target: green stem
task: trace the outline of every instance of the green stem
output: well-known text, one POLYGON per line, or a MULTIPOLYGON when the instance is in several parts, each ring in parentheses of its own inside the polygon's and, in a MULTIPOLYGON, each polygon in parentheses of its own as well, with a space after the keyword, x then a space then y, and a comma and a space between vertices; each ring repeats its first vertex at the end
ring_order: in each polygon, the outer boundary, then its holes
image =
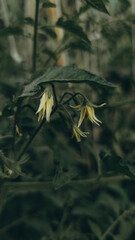
POLYGON ((43 119, 39 126, 38 127, 28 141, 24 147, 22 151, 18 157, 17 160, 18 162, 20 160, 26 151, 33 140, 43 125, 46 120, 47 119, 43 119))
POLYGON ((73 93, 69 92, 65 92, 62 96, 59 102, 60 104, 65 97, 67 95, 73 96, 73 93))
POLYGON ((36 70, 36 63, 37 49, 37 37, 38 23, 38 19, 39 5, 39 0, 36 0, 36 7, 35 16, 34 31, 34 36, 33 51, 33 61, 32 72, 35 72, 36 70))
MULTIPOLYGON (((34 182, 7 182, 3 184, 7 187, 8 187, 10 193, 18 191, 37 191, 42 191, 46 190, 47 185, 50 189, 52 187, 53 189, 53 181, 51 180, 47 181, 39 182, 32 181, 34 182)), ((115 176, 99 178, 96 177, 96 178, 76 180, 72 180, 72 181, 66 183, 65 185, 88 184, 95 184, 95 183, 99 184, 103 184, 108 183, 117 181, 115 182, 126 180, 133 180, 128 177, 119 175, 121 176, 115 176)))
MULTIPOLYGON (((44 118, 37 128, 28 141, 21 152, 17 159, 18 162, 22 157, 28 148, 35 137, 40 130, 44 123, 45 123, 46 119, 44 118)), ((57 109, 57 105, 52 112, 51 116, 53 113, 54 115, 54 113, 57 109)))
POLYGON ((35 113, 37 111, 29 104, 25 104, 27 105, 23 105, 20 110, 21 112, 24 108, 28 108, 32 110, 31 111, 35 113))
POLYGON ((58 106, 62 107, 67 114, 73 125, 74 123, 72 117, 68 110, 64 107, 65 106, 61 104, 61 105, 58 106))
POLYGON ((97 161, 98 175, 100 177, 102 173, 102 172, 101 160, 98 153, 95 153, 95 156, 97 161))
POLYGON ((105 240, 105 239, 107 236, 114 228, 118 223, 120 221, 125 217, 128 215, 130 215, 135 214, 135 209, 128 209, 130 210, 126 210, 119 216, 118 217, 109 227, 105 232, 100 239, 101 240, 105 240))
POLYGON ((51 84, 52 88, 55 101, 55 104, 58 105, 57 95, 56 94, 56 90, 54 84, 51 84))
POLYGON ((81 93, 78 92, 76 93, 69 98, 68 100, 63 103, 64 105, 71 101, 73 99, 78 95, 82 96, 85 102, 86 97, 81 93))

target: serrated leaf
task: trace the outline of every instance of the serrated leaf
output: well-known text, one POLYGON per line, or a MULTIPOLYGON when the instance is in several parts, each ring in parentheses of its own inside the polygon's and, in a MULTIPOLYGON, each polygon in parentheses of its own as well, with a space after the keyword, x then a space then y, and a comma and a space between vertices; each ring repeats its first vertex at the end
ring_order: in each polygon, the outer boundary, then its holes
POLYGON ((59 27, 63 28, 64 30, 69 32, 73 34, 87 42, 90 43, 89 39, 88 38, 86 33, 82 31, 84 30, 72 20, 64 20, 64 19, 62 16, 61 19, 60 17, 56 23, 56 26, 59 27))
POLYGON ((87 4, 89 6, 96 9, 96 10, 100 11, 104 13, 107 13, 109 16, 109 13, 103 1, 101 0, 85 0, 85 1, 87 4))
POLYGON ((28 96, 32 96, 36 94, 41 90, 41 86, 44 84, 49 83, 66 83, 71 82, 75 84, 78 83, 85 83, 90 84, 90 86, 96 85, 94 84, 99 84, 100 86, 115 87, 113 84, 107 81, 101 77, 91 73, 82 69, 80 69, 75 66, 68 66, 64 67, 58 66, 43 72, 37 76, 33 76, 33 80, 30 84, 26 85, 23 92, 20 97, 28 96))

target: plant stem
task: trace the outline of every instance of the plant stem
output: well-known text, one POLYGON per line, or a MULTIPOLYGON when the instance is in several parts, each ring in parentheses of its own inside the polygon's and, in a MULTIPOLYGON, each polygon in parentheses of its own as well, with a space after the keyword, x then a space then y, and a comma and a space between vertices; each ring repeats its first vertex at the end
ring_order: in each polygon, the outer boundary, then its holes
MULTIPOLYGON (((38 191, 46 190, 47 185, 48 187, 53 189, 53 181, 51 180, 47 180, 49 181, 35 182, 37 181, 29 182, 7 182, 3 184, 8 187, 9 191, 9 192, 20 191, 38 191)), ((107 183, 107 184, 113 181, 113 182, 117 181, 116 182, 125 180, 129 180, 131 181, 133 180, 126 176, 118 175, 120 176, 115 176, 99 178, 95 177, 95 178, 77 180, 73 180, 69 182, 68 182, 63 186, 67 185, 90 184, 95 184, 95 183, 99 184, 103 184, 107 183)))
POLYGON ((38 23, 38 19, 39 5, 39 0, 36 0, 36 7, 35 16, 34 31, 34 36, 33 51, 33 61, 32 72, 35 72, 36 70, 36 63, 37 49, 37 37, 38 23))
POLYGON ((37 111, 29 104, 25 104, 27 105, 23 105, 20 110, 21 112, 24 108, 28 108, 32 110, 31 111, 35 113, 37 111))
POLYGON ((20 160, 26 151, 33 140, 43 125, 46 120, 47 119, 43 119, 39 126, 38 127, 28 141, 24 147, 24 148, 18 157, 17 160, 18 162, 20 160))
POLYGON ((128 209, 130 210, 126 210, 119 216, 118 217, 109 227, 105 232, 100 239, 101 240, 105 240, 105 239, 110 232, 112 231, 119 221, 120 221, 125 217, 128 215, 130 215, 134 213, 135 215, 135 209, 128 209))
POLYGON ((55 104, 58 105, 58 102, 55 88, 54 84, 51 84, 52 88, 55 101, 55 104))
POLYGON ((67 95, 73 96, 73 93, 69 92, 65 92, 62 96, 60 100, 59 101, 60 104, 65 97, 67 95))
MULTIPOLYGON (((18 162, 20 160, 28 148, 35 137, 40 130, 43 125, 46 121, 46 119, 44 118, 37 128, 28 141, 24 147, 22 151, 18 157, 17 160, 18 162)), ((51 116, 56 110, 57 108, 57 105, 52 112, 51 116)))
POLYGON ((69 100, 75 99, 76 96, 79 95, 83 97, 83 98, 85 102, 86 97, 81 93, 78 92, 73 95, 67 100, 63 103, 63 105, 67 104, 67 103, 71 101, 69 100))
MULTIPOLYGON (((132 22, 132 38, 131 36, 132 42, 132 72, 133 82, 135 82, 135 26, 132 22)), ((131 14, 133 14, 134 16, 135 12, 135 1, 133 0, 131 0, 131 14)))

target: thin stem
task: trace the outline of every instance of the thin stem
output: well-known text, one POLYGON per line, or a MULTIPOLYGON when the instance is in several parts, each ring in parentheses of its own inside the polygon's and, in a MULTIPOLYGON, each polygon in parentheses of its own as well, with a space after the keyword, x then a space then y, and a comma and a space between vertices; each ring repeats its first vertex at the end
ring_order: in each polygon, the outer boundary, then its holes
POLYGON ((34 31, 34 36, 33 51, 33 61, 32 72, 35 72, 36 70, 36 63, 37 49, 37 37, 38 23, 38 19, 39 5, 39 0, 36 0, 36 7, 35 16, 34 31))
POLYGON ((59 101, 60 104, 67 94, 68 95, 73 96, 73 93, 69 92, 65 92, 59 101))
POLYGON ((134 213, 135 215, 135 209, 128 209, 130 210, 126 210, 113 222, 105 232, 100 239, 101 240, 105 240, 105 239, 110 232, 112 231, 119 221, 120 221, 125 217, 128 215, 130 215, 134 213))
POLYGON ((56 90, 54 84, 51 84, 52 88, 55 101, 55 104, 58 105, 57 95, 56 94, 56 90))
POLYGON ((43 125, 46 120, 47 119, 43 119, 39 126, 38 127, 28 141, 24 147, 24 148, 18 157, 17 160, 18 162, 20 160, 26 151, 33 140, 43 125))
POLYGON ((66 101, 63 103, 64 105, 71 101, 73 99, 78 95, 82 96, 85 101, 86 97, 81 93, 78 92, 76 93, 72 96, 66 101))
POLYGON ((63 106, 65 105, 60 104, 62 105, 58 105, 62 107, 63 107, 64 110, 67 114, 72 123, 74 123, 71 115, 68 110, 63 106))
POLYGON ((102 172, 101 160, 98 153, 95 153, 95 156, 97 161, 98 175, 99 176, 101 176, 102 172))
MULTIPOLYGON (((47 185, 49 188, 52 187, 53 187, 53 181, 51 180, 48 181, 36 182, 35 181, 31 182, 7 182, 3 184, 8 187, 10 192, 17 191, 17 190, 20 191, 39 190, 39 191, 46 190, 47 185)), ((128 177, 119 175, 121 176, 117 176, 105 177, 101 178, 97 177, 88 179, 83 179, 73 180, 69 182, 68 181, 65 185, 88 184, 95 184, 95 183, 99 184, 103 184, 108 183, 117 181, 115 182, 126 180, 132 181, 133 180, 128 177)))
MULTIPOLYGON (((35 137, 40 130, 44 123, 45 123, 46 119, 44 118, 37 128, 28 141, 24 147, 22 151, 18 157, 17 160, 18 162, 20 160, 28 148, 35 137)), ((56 112, 57 107, 57 105, 52 112, 51 116, 53 113, 54 115, 55 110, 56 112)))
POLYGON ((32 112, 34 112, 35 114, 36 110, 29 104, 25 104, 27 105, 23 105, 20 110, 21 112, 24 108, 28 108, 32 110, 32 112))
MULTIPOLYGON (((131 39, 132 43, 132 72, 133 82, 135 82, 135 26, 132 22, 132 35, 131 39)), ((135 1, 133 0, 131 0, 131 14, 133 14, 134 16, 135 12, 135 1)))

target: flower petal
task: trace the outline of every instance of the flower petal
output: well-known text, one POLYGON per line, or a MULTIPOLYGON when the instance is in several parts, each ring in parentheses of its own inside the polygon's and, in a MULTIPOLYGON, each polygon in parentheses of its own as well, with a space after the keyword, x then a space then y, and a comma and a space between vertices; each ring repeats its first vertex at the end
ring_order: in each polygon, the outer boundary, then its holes
POLYGON ((41 99, 40 100, 40 104, 38 109, 36 113, 36 114, 40 112, 41 110, 41 108, 42 110, 46 102, 48 97, 47 93, 44 92, 44 93, 41 99))
POLYGON ((86 108, 84 108, 86 107, 82 108, 79 121, 78 124, 78 126, 79 128, 82 123, 86 114, 86 108))
POLYGON ((52 98, 48 98, 46 104, 46 121, 49 122, 50 120, 50 116, 51 114, 54 101, 53 100, 53 96, 50 97, 52 98))
POLYGON ((77 109, 81 109, 82 105, 80 105, 74 106, 70 105, 71 108, 77 109))

